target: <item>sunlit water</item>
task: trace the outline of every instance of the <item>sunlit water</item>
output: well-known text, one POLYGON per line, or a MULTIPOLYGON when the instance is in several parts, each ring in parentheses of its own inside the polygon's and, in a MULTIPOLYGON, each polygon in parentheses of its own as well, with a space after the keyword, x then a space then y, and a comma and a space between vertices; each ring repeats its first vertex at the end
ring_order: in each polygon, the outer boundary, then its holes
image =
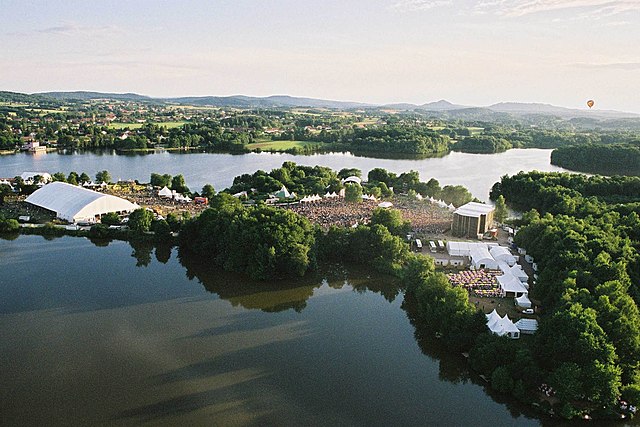
POLYGON ((100 247, 83 238, 64 237, 49 242, 38 236, 22 236, 13 241, 0 240, 0 362, 1 425, 135 425, 149 420, 153 425, 491 425, 538 425, 541 421, 521 414, 519 405, 495 401, 476 380, 471 381, 465 360, 458 356, 440 352, 436 344, 414 338, 415 331, 402 304, 404 297, 391 278, 369 277, 364 273, 334 266, 296 282, 261 284, 206 268, 180 265, 175 253, 151 252, 145 247, 132 248, 122 241, 100 247))
POLYGON ((563 171, 563 169, 550 164, 550 150, 536 149, 515 149, 497 154, 473 154, 454 152, 442 157, 419 159, 383 159, 357 156, 347 153, 318 154, 309 156, 284 154, 256 153, 241 155, 198 153, 161 152, 148 154, 119 155, 112 152, 73 154, 41 153, 36 155, 25 153, 14 155, 0 156, 0 177, 13 177, 26 171, 57 172, 85 171, 93 177, 97 171, 108 170, 114 179, 136 179, 148 183, 151 173, 184 174, 187 185, 198 192, 206 182, 212 184, 218 190, 229 187, 235 176, 246 173, 252 173, 259 169, 268 171, 281 166, 285 160, 308 166, 323 165, 336 170, 353 167, 361 169, 365 177, 369 170, 379 167, 398 173, 416 170, 424 181, 434 177, 443 185, 465 185, 477 198, 487 201, 490 187, 505 174, 511 175, 523 171, 563 171))

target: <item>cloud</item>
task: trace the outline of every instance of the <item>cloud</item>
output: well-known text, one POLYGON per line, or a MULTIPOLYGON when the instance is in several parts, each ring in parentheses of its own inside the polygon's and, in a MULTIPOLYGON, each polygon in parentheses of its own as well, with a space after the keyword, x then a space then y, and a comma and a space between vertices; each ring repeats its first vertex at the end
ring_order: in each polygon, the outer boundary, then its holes
POLYGON ((584 9, 587 17, 594 18, 601 18, 616 15, 627 12, 640 12, 640 1, 636 0, 482 0, 477 3, 475 10, 480 13, 493 13, 499 15, 510 17, 519 17, 539 13, 559 11, 565 11, 575 9, 584 9))
POLYGON ((578 68, 589 69, 604 69, 627 70, 640 70, 640 62, 628 62, 624 63, 578 63, 570 64, 570 66, 578 68))
POLYGON ((390 6, 392 7, 390 8, 400 11, 404 12, 426 10, 444 6, 452 5, 452 0, 402 0, 390 6))
POLYGON ((26 36, 36 34, 54 35, 71 37, 72 36, 100 36, 117 33, 122 33, 121 29, 115 26, 94 26, 78 25, 77 23, 67 22, 56 26, 52 26, 27 32, 25 31, 6 33, 7 35, 18 36, 26 36))

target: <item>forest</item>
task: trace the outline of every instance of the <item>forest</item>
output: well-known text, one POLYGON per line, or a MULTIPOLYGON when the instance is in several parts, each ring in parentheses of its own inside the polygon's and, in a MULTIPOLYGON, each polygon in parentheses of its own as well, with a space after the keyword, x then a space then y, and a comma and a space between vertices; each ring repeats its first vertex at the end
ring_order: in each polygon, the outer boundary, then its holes
POLYGON ((551 155, 551 163, 564 168, 582 172, 606 175, 629 175, 640 176, 640 139, 631 144, 614 144, 608 145, 594 144, 590 144, 582 146, 570 146, 555 148, 551 155))

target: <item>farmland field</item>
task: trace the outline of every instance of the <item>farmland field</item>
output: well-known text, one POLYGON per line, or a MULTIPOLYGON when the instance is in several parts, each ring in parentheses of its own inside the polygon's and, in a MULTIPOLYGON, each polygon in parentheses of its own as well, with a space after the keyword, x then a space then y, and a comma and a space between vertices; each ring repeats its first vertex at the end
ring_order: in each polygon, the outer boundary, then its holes
POLYGON ((246 145, 250 150, 254 150, 259 149, 267 151, 284 151, 293 148, 303 148, 307 146, 317 145, 318 143, 307 141, 274 141, 265 140, 254 143, 246 145))

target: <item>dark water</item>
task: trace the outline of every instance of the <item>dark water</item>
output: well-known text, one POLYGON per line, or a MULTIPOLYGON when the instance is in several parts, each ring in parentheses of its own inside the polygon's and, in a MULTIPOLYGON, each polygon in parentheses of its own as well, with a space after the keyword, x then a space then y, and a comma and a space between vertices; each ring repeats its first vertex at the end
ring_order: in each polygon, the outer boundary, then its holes
POLYGON ((147 183, 152 173, 184 174, 188 187, 198 192, 206 182, 212 184, 218 190, 230 187, 235 176, 246 173, 252 173, 259 169, 268 171, 281 166, 284 161, 293 161, 299 164, 313 166, 318 165, 331 167, 336 170, 347 167, 361 168, 365 176, 373 168, 380 167, 398 173, 416 170, 424 181, 434 177, 443 185, 465 185, 477 198, 487 201, 490 187, 504 175, 533 170, 546 171, 563 171, 564 169, 550 164, 550 150, 534 149, 514 149, 503 153, 493 154, 474 154, 454 152, 442 157, 415 159, 385 159, 357 156, 347 153, 318 154, 309 156, 284 154, 254 153, 243 155, 163 152, 148 154, 117 155, 113 152, 74 154, 41 153, 36 155, 25 153, 13 155, 0 156, 0 177, 12 177, 27 171, 48 172, 52 174, 59 171, 66 173, 86 171, 91 177, 101 170, 108 170, 114 179, 136 179, 147 183))
POLYGON ((368 276, 366 272, 333 266, 296 282, 261 284, 199 265, 182 266, 173 252, 119 242, 97 247, 86 239, 66 237, 47 241, 38 236, 22 236, 12 241, 0 240, 0 397, 1 425, 131 425, 149 421, 153 425, 469 425, 539 425, 542 421, 522 415, 519 406, 489 395, 470 375, 462 357, 442 352, 435 341, 417 337, 398 288, 391 278, 368 276))

